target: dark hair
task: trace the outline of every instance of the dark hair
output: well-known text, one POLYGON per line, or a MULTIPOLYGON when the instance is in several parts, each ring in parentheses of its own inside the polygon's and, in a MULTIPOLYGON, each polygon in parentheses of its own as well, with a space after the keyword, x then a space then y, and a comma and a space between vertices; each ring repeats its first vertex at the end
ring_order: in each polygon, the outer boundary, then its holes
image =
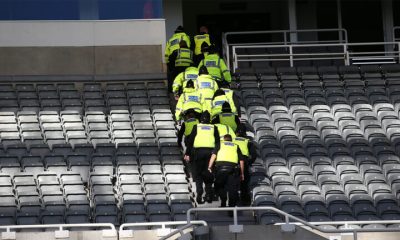
POLYGON ((207 67, 203 65, 203 67, 202 65, 199 69, 199 75, 204 74, 209 74, 207 67))
POLYGON ((207 27, 203 25, 203 27, 202 25, 199 29, 199 33, 202 34, 207 34, 208 32, 208 28, 207 27))
POLYGON ((219 96, 225 95, 225 92, 221 89, 217 89, 219 90, 216 90, 213 96, 213 100, 214 99, 219 96))
POLYGON ((201 123, 210 123, 210 117, 211 119, 210 114, 208 111, 204 111, 201 115, 200 120, 201 123))
POLYGON ((208 50, 209 46, 207 42, 203 42, 201 45, 201 52, 203 53, 208 52, 208 50))
POLYGON ((189 80, 188 80, 186 84, 186 88, 194 88, 194 83, 191 79, 189 80))
POLYGON ((223 136, 223 140, 226 141, 232 141, 232 136, 229 134, 227 134, 223 136))
POLYGON ((196 117, 196 113, 194 109, 192 108, 189 109, 184 112, 185 120, 189 119, 194 118, 196 117))

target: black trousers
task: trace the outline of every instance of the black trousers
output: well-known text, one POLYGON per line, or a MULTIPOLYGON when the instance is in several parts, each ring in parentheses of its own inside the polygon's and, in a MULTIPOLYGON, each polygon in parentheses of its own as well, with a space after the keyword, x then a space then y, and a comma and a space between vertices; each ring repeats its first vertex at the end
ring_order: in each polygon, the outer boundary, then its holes
POLYGON ((193 180, 195 181, 196 185, 196 190, 197 196, 202 196, 203 192, 204 192, 203 188, 203 184, 205 184, 205 189, 206 195, 211 194, 212 194, 213 175, 208 171, 208 165, 212 150, 211 148, 194 148, 192 153, 190 157, 191 159, 191 169, 193 180))
POLYGON ((227 199, 229 196, 229 202, 227 206, 232 207, 236 206, 239 198, 238 193, 239 188, 240 180, 239 170, 234 168, 226 169, 220 166, 217 166, 216 169, 214 188, 221 200, 221 206, 225 208, 227 199))

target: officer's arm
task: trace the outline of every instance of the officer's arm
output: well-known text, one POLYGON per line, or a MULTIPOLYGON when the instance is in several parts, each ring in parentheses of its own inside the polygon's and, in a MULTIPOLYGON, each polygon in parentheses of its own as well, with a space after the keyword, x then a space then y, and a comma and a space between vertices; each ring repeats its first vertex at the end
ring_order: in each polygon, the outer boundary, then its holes
POLYGON ((169 63, 172 68, 176 67, 175 66, 175 61, 177 57, 177 50, 176 50, 172 52, 169 57, 169 63))
POLYGON ((198 66, 198 69, 200 69, 200 67, 204 65, 204 60, 205 59, 201 60, 198 66))
POLYGON ((195 137, 197 134, 197 125, 195 125, 192 130, 192 131, 188 137, 187 142, 186 151, 185 155, 189 155, 191 153, 193 146, 195 137))
POLYGON ((213 79, 214 83, 213 86, 214 84, 214 90, 213 88, 215 94, 215 90, 216 92, 219 88, 217 82, 214 80, 213 79))
POLYGON ((233 103, 236 109, 237 109, 237 113, 239 117, 241 116, 240 107, 240 101, 238 97, 235 93, 234 91, 232 98, 233 99, 233 103))
POLYGON ((218 116, 214 118, 211 123, 213 124, 217 124, 220 123, 219 117, 218 116))
POLYGON ((241 175, 241 179, 243 182, 244 178, 244 163, 245 159, 239 147, 238 146, 237 151, 239 161, 241 174, 240 177, 241 175))
POLYGON ((187 41, 186 42, 189 49, 191 46, 191 37, 190 39, 189 35, 186 34, 184 38, 187 38, 183 40, 187 41))
POLYGON ((249 141, 248 146, 250 156, 249 159, 249 164, 255 163, 254 162, 257 156, 257 153, 255 144, 253 142, 249 141))
POLYGON ((182 146, 182 140, 185 130, 185 123, 183 123, 179 131, 178 130, 177 138, 178 136, 177 142, 180 147, 182 146))
POLYGON ((219 132, 217 127, 215 125, 214 129, 214 133, 215 145, 214 153, 217 154, 220 148, 220 137, 219 132))
POLYGON ((174 80, 172 88, 173 90, 173 92, 175 96, 179 95, 179 90, 181 87, 183 83, 183 78, 184 72, 183 72, 179 74, 178 74, 174 80))
POLYGON ((217 154, 213 153, 210 158, 208 166, 208 170, 211 172, 212 167, 216 159, 216 155, 217 154))
POLYGON ((230 72, 225 63, 225 62, 221 59, 220 65, 221 71, 224 77, 224 80, 230 83, 232 80, 230 72))
POLYGON ((236 114, 235 116, 235 122, 237 125, 238 127, 240 124, 240 120, 238 116, 236 114))
POLYGON ((178 101, 176 107, 175 114, 175 118, 178 122, 181 118, 181 114, 183 105, 183 96, 182 94, 178 101))
POLYGON ((169 51, 170 45, 169 41, 167 41, 165 49, 165 53, 164 58, 165 56, 165 62, 168 63, 170 52, 169 51))

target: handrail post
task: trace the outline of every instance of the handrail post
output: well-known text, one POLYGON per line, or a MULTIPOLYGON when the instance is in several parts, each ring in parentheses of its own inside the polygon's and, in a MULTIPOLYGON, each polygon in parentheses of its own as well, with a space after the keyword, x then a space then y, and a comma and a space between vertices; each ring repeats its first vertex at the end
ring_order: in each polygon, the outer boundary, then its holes
POLYGON ((294 64, 293 53, 293 46, 291 45, 289 45, 289 53, 290 65, 292 68, 294 64))
POLYGON ((284 45, 287 45, 287 32, 285 31, 283 32, 284 40, 284 45))
POLYGON ((345 46, 347 45, 342 45, 344 46, 345 58, 345 65, 350 65, 350 54, 348 49, 349 48, 345 46))
POLYGON ((397 54, 398 56, 397 63, 400 63, 400 42, 398 43, 397 44, 397 54))
POLYGON ((233 211, 233 220, 234 224, 233 225, 229 225, 229 231, 232 233, 239 233, 243 232, 243 225, 238 225, 237 212, 237 207, 232 208, 234 209, 231 208, 227 211, 233 211))

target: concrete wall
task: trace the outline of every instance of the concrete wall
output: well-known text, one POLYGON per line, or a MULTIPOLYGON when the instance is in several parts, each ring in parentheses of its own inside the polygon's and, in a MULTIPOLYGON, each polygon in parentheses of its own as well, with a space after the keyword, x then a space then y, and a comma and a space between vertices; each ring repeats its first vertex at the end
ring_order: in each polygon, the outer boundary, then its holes
POLYGON ((169 39, 173 34, 178 25, 183 25, 186 29, 186 25, 184 26, 183 22, 182 3, 183 0, 164 0, 163 2, 164 14, 166 29, 166 39, 169 39))
POLYGON ((0 47, 0 75, 118 75, 144 74, 147 73, 161 73, 163 69, 160 57, 161 49, 161 45, 137 45, 131 46, 107 46, 85 47, 0 47))
POLYGON ((163 58, 165 43, 165 20, 125 20, 122 21, 0 21, 0 75, 98 75, 163 73, 163 58))

